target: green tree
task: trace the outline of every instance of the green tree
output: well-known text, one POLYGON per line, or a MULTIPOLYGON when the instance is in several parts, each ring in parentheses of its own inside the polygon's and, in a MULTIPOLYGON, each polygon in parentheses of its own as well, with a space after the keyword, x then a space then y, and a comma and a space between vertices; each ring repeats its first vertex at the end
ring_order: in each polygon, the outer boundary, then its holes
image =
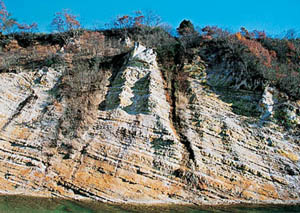
POLYGON ((182 36, 193 35, 193 34, 197 34, 196 30, 195 32, 194 25, 190 22, 192 21, 187 20, 183 20, 180 24, 180 25, 177 29, 178 34, 182 36))

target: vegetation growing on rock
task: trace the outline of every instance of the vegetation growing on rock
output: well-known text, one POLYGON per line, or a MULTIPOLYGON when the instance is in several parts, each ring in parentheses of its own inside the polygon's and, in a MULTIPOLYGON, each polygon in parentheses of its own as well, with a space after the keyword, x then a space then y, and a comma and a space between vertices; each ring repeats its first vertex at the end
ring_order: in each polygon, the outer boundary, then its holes
POLYGON ((243 202, 269 203, 300 202, 299 139, 300 116, 299 109, 299 39, 279 39, 269 38, 262 32, 249 32, 243 27, 239 33, 230 33, 213 26, 208 26, 197 32, 191 21, 185 20, 178 28, 178 36, 173 35, 160 25, 160 19, 152 14, 147 17, 140 12, 115 18, 114 27, 104 30, 92 30, 76 29, 80 25, 74 16, 62 11, 56 18, 56 30, 64 32, 50 34, 24 33, 2 34, 0 40, 0 91, 0 139, 2 146, 0 150, 0 190, 6 193, 26 193, 32 195, 52 196, 72 198, 87 198, 112 202, 158 202, 162 200, 179 203, 209 204, 243 202))

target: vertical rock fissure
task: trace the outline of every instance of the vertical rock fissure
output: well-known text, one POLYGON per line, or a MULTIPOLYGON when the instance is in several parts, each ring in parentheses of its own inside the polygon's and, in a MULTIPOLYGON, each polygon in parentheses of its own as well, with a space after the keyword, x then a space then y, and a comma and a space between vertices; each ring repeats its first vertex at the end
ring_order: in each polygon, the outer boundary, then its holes
POLYGON ((1 130, 4 131, 12 121, 20 115, 25 106, 31 102, 33 100, 38 98, 34 93, 34 92, 27 97, 20 103, 19 104, 14 113, 8 120, 4 125, 1 130))
POLYGON ((190 142, 187 137, 183 134, 181 130, 182 126, 180 117, 177 112, 177 108, 176 104, 177 102, 177 98, 176 93, 178 92, 176 88, 176 81, 174 78, 174 76, 178 74, 177 68, 175 72, 172 76, 173 80, 171 82, 171 111, 170 116, 171 114, 171 119, 170 119, 177 133, 176 133, 179 137, 179 142, 183 144, 188 153, 189 159, 195 162, 195 154, 190 142))

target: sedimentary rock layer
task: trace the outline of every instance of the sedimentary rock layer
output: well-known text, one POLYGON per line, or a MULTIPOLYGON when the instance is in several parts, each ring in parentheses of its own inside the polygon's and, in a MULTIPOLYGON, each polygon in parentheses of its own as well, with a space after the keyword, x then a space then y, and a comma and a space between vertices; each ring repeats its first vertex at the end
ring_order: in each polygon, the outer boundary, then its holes
POLYGON ((88 198, 104 201, 142 203, 180 203, 213 204, 242 202, 263 203, 282 203, 299 202, 300 190, 299 136, 286 130, 271 121, 265 124, 258 119, 242 115, 235 111, 227 96, 256 103, 262 98, 261 94, 242 92, 218 91, 207 85, 205 72, 195 64, 186 64, 182 71, 188 74, 189 89, 186 95, 174 88, 168 89, 161 69, 157 64, 156 55, 154 51, 136 43, 132 51, 118 57, 121 65, 102 73, 98 70, 89 71, 89 83, 93 81, 96 87, 92 89, 84 90, 87 86, 84 67, 75 74, 66 78, 67 65, 36 70, 26 70, 16 73, 0 73, 0 191, 6 194, 20 194, 50 197, 50 196, 81 199, 88 198))

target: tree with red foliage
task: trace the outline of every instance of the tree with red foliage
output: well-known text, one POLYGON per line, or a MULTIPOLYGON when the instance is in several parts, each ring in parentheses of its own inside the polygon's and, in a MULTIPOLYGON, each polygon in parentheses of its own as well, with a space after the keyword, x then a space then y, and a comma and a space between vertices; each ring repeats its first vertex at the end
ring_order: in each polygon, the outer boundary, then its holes
POLYGON ((141 11, 136 11, 135 13, 135 17, 133 18, 134 22, 134 24, 132 25, 137 26, 142 26, 144 23, 145 16, 143 15, 141 11))
POLYGON ((78 16, 76 15, 71 14, 69 9, 64 9, 63 11, 55 13, 54 17, 52 21, 51 25, 54 31, 62 32, 75 30, 79 28, 81 26, 79 21, 77 20, 78 16))
POLYGON ((131 21, 131 17, 127 16, 129 15, 125 15, 120 17, 118 16, 114 23, 114 26, 117 28, 126 28, 130 27, 131 21))
POLYGON ((126 15, 120 17, 119 15, 116 20, 115 20, 113 24, 115 28, 125 28, 138 27, 144 25, 144 21, 145 17, 142 13, 141 11, 136 11, 134 14, 134 16, 126 15))
POLYGON ((7 10, 5 5, 4 1, 0 0, 0 28, 1 32, 6 31, 8 28, 10 26, 16 21, 11 18, 10 19, 10 15, 7 10))
POLYGON ((33 23, 29 25, 27 24, 20 24, 16 22, 17 23, 15 23, 18 29, 18 30, 23 31, 31 31, 36 30, 38 25, 37 24, 36 22, 33 23))
POLYGON ((271 67, 272 61, 272 56, 268 50, 261 45, 257 40, 253 39, 250 38, 253 37, 253 33, 249 33, 245 28, 243 28, 240 30, 242 31, 235 34, 237 39, 244 45, 247 46, 247 47, 251 53, 257 57, 266 67, 271 67))
POLYGON ((27 25, 29 24, 22 24, 18 23, 15 19, 11 17, 11 14, 7 11, 6 6, 3 0, 0 0, 0 32, 6 32, 8 33, 12 31, 15 26, 18 29, 15 29, 23 32, 24 31, 29 31, 36 30, 37 28, 37 23, 34 22, 34 23, 27 25))

